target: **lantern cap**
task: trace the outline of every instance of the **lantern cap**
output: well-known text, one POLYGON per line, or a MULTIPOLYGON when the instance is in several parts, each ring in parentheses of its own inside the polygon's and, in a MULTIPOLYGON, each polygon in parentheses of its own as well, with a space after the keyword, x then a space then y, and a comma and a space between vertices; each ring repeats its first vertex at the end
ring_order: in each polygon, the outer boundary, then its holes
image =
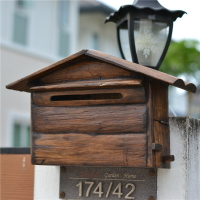
POLYGON ((128 11, 133 10, 131 11, 139 10, 143 11, 150 10, 160 13, 167 13, 167 14, 172 16, 174 22, 179 16, 180 18, 187 12, 180 10, 170 10, 164 7, 156 0, 135 0, 132 5, 125 5, 120 7, 119 10, 113 13, 112 13, 106 18, 105 23, 110 22, 116 22, 120 19, 122 18, 120 17, 128 11))

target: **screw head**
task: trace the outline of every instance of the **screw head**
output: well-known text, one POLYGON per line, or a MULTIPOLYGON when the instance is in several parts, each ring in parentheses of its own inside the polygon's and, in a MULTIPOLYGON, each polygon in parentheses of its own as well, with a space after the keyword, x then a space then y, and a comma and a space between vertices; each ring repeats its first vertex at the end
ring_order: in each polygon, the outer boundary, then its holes
POLYGON ((65 173, 66 172, 66 168, 65 167, 61 167, 60 169, 61 173, 65 173))
POLYGON ((149 170, 149 176, 155 176, 156 173, 155 170, 149 170))
POLYGON ((65 192, 61 192, 60 195, 61 198, 64 198, 65 196, 65 192))

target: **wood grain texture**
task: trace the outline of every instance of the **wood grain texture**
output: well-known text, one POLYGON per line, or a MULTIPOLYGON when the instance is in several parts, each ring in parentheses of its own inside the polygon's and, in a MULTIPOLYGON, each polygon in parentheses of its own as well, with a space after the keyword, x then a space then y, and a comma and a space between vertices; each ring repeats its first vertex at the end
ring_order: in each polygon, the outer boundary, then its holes
POLYGON ((31 155, 25 154, 22 155, 18 154, 0 154, 1 166, 1 171, 0 176, 1 184, 0 199, 5 200, 9 199, 10 200, 32 200, 33 198, 34 184, 34 165, 31 164, 31 155))
POLYGON ((60 69, 56 71, 41 78, 41 82, 45 84, 50 84, 58 82, 71 81, 85 80, 92 79, 112 78, 121 77, 128 77, 136 75, 134 72, 115 66, 111 64, 94 59, 87 59, 83 60, 79 63, 74 64, 70 66, 67 65, 60 69))
POLYGON ((170 135, 169 131, 168 106, 168 86, 158 81, 153 80, 152 84, 153 100, 153 127, 154 139, 155 143, 162 145, 162 151, 155 151, 155 166, 158 168, 169 168, 171 163, 167 162, 163 162, 163 161, 162 157, 170 155, 170 135), (166 123, 161 123, 162 121, 166 123))
POLYGON ((149 79, 147 77, 144 82, 144 85, 146 97, 147 104, 146 102, 147 108, 147 135, 148 139, 147 144, 148 148, 147 146, 148 153, 147 160, 147 166, 150 167, 155 167, 154 162, 155 164, 155 156, 153 154, 155 153, 152 150, 152 141, 154 141, 153 128, 153 100, 152 87, 149 79))
POLYGON ((66 63, 71 64, 71 62, 78 62, 81 58, 85 57, 84 55, 87 50, 82 50, 65 58, 53 64, 35 72, 25 77, 7 85, 6 88, 9 89, 17 90, 22 91, 30 92, 30 87, 31 87, 36 84, 33 82, 32 84, 32 81, 36 81, 37 83, 37 79, 38 79, 59 69, 63 67, 64 63, 66 67, 66 63))
POLYGON ((52 91, 46 92, 34 92, 32 96, 33 100, 33 103, 40 106, 74 106, 95 105, 112 104, 133 103, 145 103, 145 95, 144 88, 142 87, 136 87, 132 88, 123 88, 109 89, 111 88, 106 89, 86 90, 76 90, 64 91, 56 92, 52 91), (85 99, 80 100, 82 98, 78 98, 79 100, 68 100, 66 96, 66 100, 52 101, 51 97, 60 96, 65 96, 63 95, 69 96, 69 94, 72 98, 73 99, 73 95, 79 96, 80 97, 84 95, 90 95, 89 100, 83 100, 85 99), (92 94, 96 94, 97 98, 92 98, 92 94), (98 94, 104 94, 100 97, 103 99, 98 98, 98 94), (120 98, 116 97, 117 96, 113 94, 120 94, 120 98), (103 98, 101 97, 104 96, 103 98))
POLYGON ((80 165, 103 166, 115 166, 140 167, 146 167, 146 134, 132 134, 110 135, 100 135, 76 134, 75 133, 69 134, 44 134, 34 133, 33 137, 34 145, 33 157, 32 162, 35 164, 58 165, 80 165))
POLYGON ((134 74, 138 74, 147 76, 152 78, 156 80, 160 80, 161 82, 175 86, 194 93, 196 92, 196 86, 191 83, 185 82, 181 79, 178 78, 147 67, 124 60, 98 51, 92 50, 83 50, 45 68, 25 77, 10 84, 6 86, 6 88, 16 90, 30 92, 30 87, 37 86, 41 86, 43 81, 49 83, 54 83, 54 81, 64 81, 90 79, 105 78, 109 78, 121 76, 131 76, 134 74), (108 72, 107 76, 105 72, 108 72), (106 70, 107 66, 109 68, 106 70))
POLYGON ((44 107, 32 106, 32 125, 33 131, 44 133, 78 133, 101 134, 126 133, 142 133, 146 131, 146 104, 135 104, 126 105, 122 104, 122 105, 111 106, 107 105, 101 106, 93 106, 71 107, 44 107))
POLYGON ((55 91, 64 90, 83 89, 87 89, 111 88, 119 88, 127 86, 142 86, 142 79, 127 79, 123 78, 119 79, 118 78, 116 79, 109 79, 99 80, 81 81, 68 82, 64 84, 62 84, 58 83, 54 85, 38 86, 30 88, 30 89, 32 92, 37 91, 55 91))
POLYGON ((165 162, 173 162, 175 159, 174 155, 169 155, 167 156, 163 156, 162 158, 164 163, 165 162))
POLYGON ((165 73, 161 72, 157 70, 152 69, 138 64, 130 62, 120 58, 118 58, 114 56, 106 54, 105 53, 93 50, 89 50, 85 52, 85 55, 87 55, 98 59, 115 65, 131 71, 137 72, 152 78, 154 79, 180 88, 194 93, 196 92, 196 87, 194 84, 186 82, 181 79, 165 73))

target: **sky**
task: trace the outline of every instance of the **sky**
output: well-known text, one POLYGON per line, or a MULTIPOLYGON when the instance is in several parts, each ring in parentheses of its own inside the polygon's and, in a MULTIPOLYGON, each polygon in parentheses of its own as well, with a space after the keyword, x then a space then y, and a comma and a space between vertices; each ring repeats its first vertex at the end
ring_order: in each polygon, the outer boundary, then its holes
MULTIPOLYGON (((200 41, 200 13, 200 0, 159 0, 159 3, 166 8, 172 10, 182 10, 186 12, 187 12, 187 14, 183 14, 182 18, 176 18, 178 19, 174 22, 173 27, 172 39, 178 41, 184 39, 195 39, 199 41, 200 41)), ((134 0, 97 0, 99 1, 117 10, 118 10, 120 6, 125 5, 132 4, 134 0)))

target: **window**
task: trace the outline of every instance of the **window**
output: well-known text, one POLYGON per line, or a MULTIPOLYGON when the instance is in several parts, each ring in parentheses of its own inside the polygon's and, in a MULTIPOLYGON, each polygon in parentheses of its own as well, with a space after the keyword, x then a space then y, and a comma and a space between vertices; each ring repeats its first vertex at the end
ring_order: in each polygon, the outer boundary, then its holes
POLYGON ((69 55, 70 53, 70 40, 69 23, 69 1, 67 0, 60 0, 59 5, 60 3, 59 10, 60 15, 59 22, 59 46, 58 53, 60 57, 65 57, 69 55))
POLYGON ((17 0, 16 3, 16 5, 17 7, 22 9, 26 7, 26 1, 24 0, 17 0))
POLYGON ((7 132, 6 137, 4 141, 4 145, 6 146, 13 147, 29 147, 30 145, 30 113, 23 113, 20 111, 10 111, 7 116, 8 116, 7 121, 7 132))
POLYGON ((15 3, 15 8, 13 18, 14 16, 13 25, 13 42, 14 42, 21 45, 26 46, 27 44, 28 39, 28 35, 29 17, 29 12, 28 8, 30 8, 31 2, 24 0, 17 0, 15 3))
POLYGON ((70 53, 69 51, 70 43, 70 35, 67 31, 60 29, 59 32, 59 56, 63 57, 67 57, 70 53))
POLYGON ((29 147, 30 145, 30 125, 25 123, 15 122, 13 125, 13 146, 16 147, 29 147))
POLYGON ((99 39, 97 34, 96 33, 92 35, 92 49, 97 50, 98 50, 99 46, 99 39))
POLYGON ((60 0, 60 26, 63 27, 67 26, 69 23, 69 15, 68 11, 69 7, 69 1, 67 0, 60 0))
POLYGON ((13 40, 14 42, 25 46, 26 44, 27 46, 27 37, 28 19, 27 17, 22 15, 18 13, 15 13, 14 16, 14 25, 13 40))

